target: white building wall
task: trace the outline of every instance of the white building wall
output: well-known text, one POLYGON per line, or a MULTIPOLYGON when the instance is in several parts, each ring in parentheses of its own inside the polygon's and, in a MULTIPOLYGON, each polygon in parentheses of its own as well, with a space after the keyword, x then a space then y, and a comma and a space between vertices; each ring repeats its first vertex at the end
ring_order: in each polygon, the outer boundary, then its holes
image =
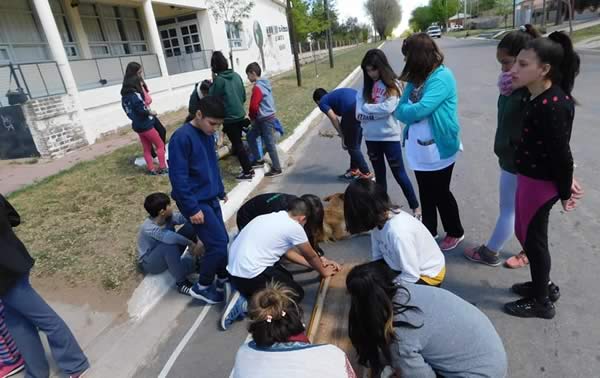
MULTIPOLYGON (((284 7, 279 5, 273 0, 256 0, 251 16, 243 21, 244 39, 244 47, 233 51, 236 72, 246 81, 245 68, 249 63, 256 61, 263 66, 261 55, 254 36, 253 28, 254 22, 258 21, 262 29, 264 45, 263 50, 267 76, 294 68, 288 31, 279 31, 279 27, 287 28, 287 20, 284 7), (278 33, 267 36, 267 26, 278 26, 278 33)), ((98 137, 130 124, 121 107, 120 85, 78 92, 84 109, 83 122, 88 140, 92 144, 98 137)), ((189 96, 195 83, 211 78, 211 71, 207 69, 146 80, 153 100, 152 109, 160 113, 176 110, 188 104, 189 96)), ((212 14, 207 10, 199 10, 197 13, 205 49, 220 50, 228 57, 229 47, 224 21, 216 22, 212 14)), ((206 1, 190 0, 181 0, 177 1, 160 1, 161 5, 172 5, 197 9, 206 6, 206 1)))

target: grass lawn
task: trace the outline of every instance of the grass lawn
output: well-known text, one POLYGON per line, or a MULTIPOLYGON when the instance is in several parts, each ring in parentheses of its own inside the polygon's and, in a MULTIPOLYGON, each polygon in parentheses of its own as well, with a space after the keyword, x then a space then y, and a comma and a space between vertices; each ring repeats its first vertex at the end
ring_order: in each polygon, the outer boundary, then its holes
POLYGON ((460 38, 464 38, 468 32, 469 36, 476 36, 480 34, 483 30, 478 29, 475 29, 471 30, 464 30, 448 32, 446 35, 452 37, 460 38))
POLYGON ((591 27, 577 30, 573 31, 571 38, 572 38, 574 44, 575 43, 576 43, 589 38, 594 37, 600 37, 600 25, 596 25, 591 27))
MULTIPOLYGON (((136 143, 119 149, 94 160, 80 163, 69 169, 11 194, 9 198, 21 215, 23 223, 16 230, 37 261, 33 273, 39 284, 43 284, 44 280, 60 281, 70 286, 124 290, 133 287, 141 277, 136 271, 136 238, 137 228, 146 215, 142 205, 145 195, 156 191, 171 192, 168 177, 147 176, 142 169, 135 167, 132 163, 133 157, 141 155, 141 146, 136 143)), ((275 79, 273 83, 278 115, 286 129, 286 136, 290 135, 294 128, 315 106, 312 100, 312 92, 318 86, 331 90, 358 65, 365 52, 375 45, 364 45, 336 54, 336 69, 330 70, 327 61, 319 63, 317 67, 320 75, 317 79, 313 64, 303 67, 303 88, 297 88, 294 73, 286 74, 275 79)), ((236 183, 233 178, 240 170, 236 158, 224 158, 220 163, 226 190, 232 189, 236 183)), ((170 134, 182 121, 176 113, 167 124, 170 134)), ((181 119, 186 115, 181 111, 181 119)))

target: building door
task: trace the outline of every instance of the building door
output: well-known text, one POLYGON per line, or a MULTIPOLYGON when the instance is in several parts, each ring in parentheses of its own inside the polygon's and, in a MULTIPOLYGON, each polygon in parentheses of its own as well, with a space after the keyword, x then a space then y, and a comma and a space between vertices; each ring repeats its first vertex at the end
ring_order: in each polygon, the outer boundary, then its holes
POLYGON ((174 74, 204 69, 208 68, 208 61, 202 47, 201 37, 197 20, 190 20, 192 21, 178 22, 174 24, 164 25, 159 28, 162 43, 169 74, 174 74))

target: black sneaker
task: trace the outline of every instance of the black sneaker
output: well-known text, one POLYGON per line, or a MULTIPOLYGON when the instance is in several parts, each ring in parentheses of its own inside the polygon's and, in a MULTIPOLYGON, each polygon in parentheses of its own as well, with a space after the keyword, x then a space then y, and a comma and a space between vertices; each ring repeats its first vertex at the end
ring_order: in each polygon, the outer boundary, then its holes
POLYGON ((282 170, 278 170, 272 169, 264 175, 264 177, 271 178, 276 177, 282 175, 282 170))
POLYGON ((193 285, 190 281, 186 280, 183 280, 185 281, 176 284, 179 293, 189 296, 191 296, 191 294, 190 293, 193 286, 193 285))
POLYGON ((253 179, 255 174, 254 171, 252 171, 248 173, 241 172, 237 177, 236 175, 236 180, 245 181, 249 181, 253 179))
POLYGON ((534 298, 525 298, 505 304, 504 308, 505 312, 511 315, 519 317, 528 318, 535 317, 547 319, 552 319, 555 315, 555 308, 553 303, 547 298, 542 302, 534 298))
POLYGON ((265 161, 261 159, 262 160, 259 160, 252 162, 252 168, 263 168, 265 164, 265 161))
MULTIPOLYGON (((533 284, 530 280, 529 282, 514 284, 511 289, 515 293, 525 298, 529 298, 534 296, 533 289, 533 284)), ((560 290, 558 286, 551 282, 549 284, 549 298, 552 302, 556 302, 560 297, 560 290)))
POLYGON ((163 168, 165 169, 159 169, 157 173, 157 174, 162 176, 166 176, 170 173, 169 172, 168 168, 163 168))

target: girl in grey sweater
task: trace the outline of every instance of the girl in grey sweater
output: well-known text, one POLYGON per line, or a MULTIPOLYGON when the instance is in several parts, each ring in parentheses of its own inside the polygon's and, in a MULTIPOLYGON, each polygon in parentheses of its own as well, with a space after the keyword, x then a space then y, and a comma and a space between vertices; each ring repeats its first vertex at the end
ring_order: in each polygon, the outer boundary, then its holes
POLYGON ((356 266, 348 275, 346 284, 351 297, 351 306, 349 320, 349 336, 357 352, 360 364, 370 367, 377 377, 386 365, 391 365, 396 374, 404 378, 476 377, 505 378, 507 373, 507 359, 502 341, 488 318, 474 306, 446 290, 425 285, 405 283, 399 285, 393 282, 398 273, 390 269, 382 260, 356 266))

